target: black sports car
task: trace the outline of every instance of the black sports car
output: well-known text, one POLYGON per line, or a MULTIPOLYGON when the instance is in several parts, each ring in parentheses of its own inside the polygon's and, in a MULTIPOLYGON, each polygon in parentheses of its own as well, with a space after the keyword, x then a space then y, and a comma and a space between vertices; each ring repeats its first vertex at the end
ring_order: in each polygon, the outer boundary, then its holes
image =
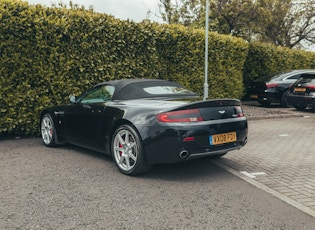
POLYGON ((278 75, 262 77, 250 83, 247 87, 247 97, 253 100, 257 100, 260 104, 264 106, 268 106, 272 103, 279 103, 283 106, 288 106, 287 97, 289 90, 289 86, 297 80, 302 74, 307 73, 315 73, 315 70, 310 70, 304 69, 306 70, 293 70, 277 74, 278 75))
POLYGON ((70 104, 48 108, 41 113, 40 120, 42 139, 46 146, 53 146, 68 143, 80 146, 112 155, 115 162, 121 172, 130 175, 134 175, 149 170, 153 164, 178 162, 200 157, 211 156, 221 156, 232 150, 239 149, 246 144, 248 128, 247 120, 242 111, 240 101, 235 99, 219 99, 203 101, 198 101, 198 95, 176 83, 164 80, 142 79, 128 79, 111 81, 99 84, 88 90, 78 97, 70 96, 70 104))
POLYGON ((295 83, 290 86, 290 91, 288 96, 288 100, 289 104, 290 104, 298 110, 305 110, 306 108, 310 108, 314 109, 315 107, 315 72, 312 74, 303 74, 295 83))

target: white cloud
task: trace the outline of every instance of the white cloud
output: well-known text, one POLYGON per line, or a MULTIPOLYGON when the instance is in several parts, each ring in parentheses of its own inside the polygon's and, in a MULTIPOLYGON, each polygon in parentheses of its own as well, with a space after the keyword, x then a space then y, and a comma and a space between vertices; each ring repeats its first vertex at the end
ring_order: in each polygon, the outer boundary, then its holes
MULTIPOLYGON (((83 6, 88 9, 91 5, 93 7, 94 11, 108 14, 112 15, 117 18, 125 20, 128 19, 132 20, 136 22, 140 22, 145 19, 147 19, 147 13, 149 10, 158 15, 158 6, 159 0, 88 0, 90 1, 84 0, 72 0, 72 3, 77 4, 83 6)), ((62 2, 65 4, 69 4, 70 0, 66 1, 67 0, 24 0, 32 4, 40 4, 48 6, 51 6, 52 3, 58 3, 62 2)), ((148 18, 153 21, 157 21, 161 22, 161 20, 153 15, 148 18)))

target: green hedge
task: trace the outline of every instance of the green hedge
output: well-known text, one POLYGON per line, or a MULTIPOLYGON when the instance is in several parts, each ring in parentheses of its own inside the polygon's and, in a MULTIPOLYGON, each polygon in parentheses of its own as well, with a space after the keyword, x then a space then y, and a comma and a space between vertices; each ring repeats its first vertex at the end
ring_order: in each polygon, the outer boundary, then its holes
MULTIPOLYGON (((205 33, 201 30, 189 30, 185 27, 176 25, 164 25, 159 28, 159 35, 157 39, 157 49, 161 67, 160 78, 167 79, 178 82, 191 89, 201 95, 203 94, 204 72, 205 33)), ((242 95, 242 70, 247 54, 247 45, 243 40, 233 38, 229 36, 222 36, 214 33, 210 33, 209 38, 209 70, 208 74, 209 94, 209 98, 220 97, 231 97, 240 98, 242 95)))
POLYGON ((158 76, 158 58, 155 43, 156 33, 152 25, 145 23, 140 24, 114 19, 113 17, 80 9, 70 10, 63 8, 46 8, 39 5, 31 6, 21 1, 0 1, 0 84, 1 88, 0 97, 0 135, 10 134, 15 135, 38 135, 38 118, 41 110, 45 107, 62 103, 66 103, 70 94, 79 93, 91 86, 100 82, 127 76, 134 77, 147 77, 152 78, 158 76))
MULTIPOLYGON (((0 118, 0 135, 19 135, 23 136, 38 135, 39 114, 44 107, 68 102, 68 94, 77 94, 102 81, 129 77, 134 78, 155 78, 172 80, 180 83, 198 93, 202 96, 204 79, 204 47, 205 33, 201 30, 192 30, 182 26, 158 24, 147 21, 140 23, 118 20, 110 16, 82 9, 67 9, 63 7, 44 7, 40 5, 33 6, 23 1, 3 0, 0 4, 0 118)), ((243 75, 245 83, 259 75, 277 71, 281 69, 307 67, 314 61, 314 53, 288 50, 260 44, 248 44, 241 39, 210 33, 209 38, 209 97, 230 97, 241 98, 244 92, 243 75)))

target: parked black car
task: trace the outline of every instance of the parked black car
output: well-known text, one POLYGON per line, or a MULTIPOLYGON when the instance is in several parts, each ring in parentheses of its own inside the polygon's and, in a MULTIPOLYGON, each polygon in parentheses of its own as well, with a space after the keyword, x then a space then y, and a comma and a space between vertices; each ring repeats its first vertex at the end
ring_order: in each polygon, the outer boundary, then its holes
POLYGON ((268 76, 259 78, 248 85, 246 94, 249 99, 258 101, 262 106, 268 106, 272 103, 280 103, 283 107, 288 105, 287 97, 289 90, 290 85, 296 81, 302 74, 309 73, 315 73, 315 70, 293 70, 291 71, 285 72, 272 76, 268 76))
POLYGON ((248 122, 242 110, 240 101, 236 99, 213 99, 205 101, 200 100, 199 96, 177 83, 163 80, 145 79, 128 79, 126 80, 118 80, 101 83, 83 93, 79 97, 71 96, 69 105, 56 106, 44 109, 40 117, 40 125, 43 143, 47 146, 54 146, 60 144, 68 143, 98 151, 112 156, 119 170, 124 174, 133 175, 147 171, 152 165, 160 163, 171 163, 189 160, 200 157, 213 156, 219 157, 230 151, 240 149, 247 143, 248 122))
POLYGON ((291 85, 288 96, 288 103, 292 105, 294 107, 299 110, 304 110, 308 107, 311 108, 315 108, 315 73, 311 74, 303 74, 295 83, 291 85))

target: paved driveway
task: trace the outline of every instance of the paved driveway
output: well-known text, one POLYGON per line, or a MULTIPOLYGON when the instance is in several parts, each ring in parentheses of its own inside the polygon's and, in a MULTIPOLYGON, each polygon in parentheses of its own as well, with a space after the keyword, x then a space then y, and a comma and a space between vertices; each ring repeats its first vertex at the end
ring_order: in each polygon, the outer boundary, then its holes
POLYGON ((272 117, 275 119, 255 119, 255 117, 249 117, 249 138, 248 143, 244 148, 237 152, 232 152, 217 160, 212 161, 249 182, 307 213, 315 217, 315 131, 314 127, 315 121, 315 111, 298 112, 293 109, 288 108, 284 109, 278 108, 271 108, 271 110, 283 111, 286 116, 280 118, 272 117))
POLYGON ((269 194, 236 177, 205 159, 197 159, 192 161, 175 164, 156 165, 151 171, 138 177, 130 177, 120 174, 111 158, 94 152, 68 145, 58 148, 46 148, 38 138, 27 139, 11 140, 0 142, 0 229, 107 229, 134 229, 138 230, 159 229, 205 229, 209 230, 244 229, 287 229, 291 230, 312 229, 315 225, 315 218, 306 214, 269 194))
MULTIPOLYGON (((8 140, 0 143, 0 195, 0 229, 313 229, 315 219, 314 194, 315 183, 313 129, 315 118, 315 112, 297 113, 289 109, 270 108, 272 112, 261 113, 259 108, 254 108, 258 114, 275 118, 258 120, 254 112, 249 117, 249 142, 242 150, 229 153, 221 159, 211 161, 250 183, 239 180, 229 173, 206 160, 199 159, 181 164, 158 165, 146 174, 138 177, 128 177, 119 173, 110 157, 72 146, 64 146, 60 148, 45 148, 39 138, 15 140, 8 140), (284 113, 287 115, 279 119, 274 119, 284 113), (280 199, 275 199, 271 194, 280 199), (249 184, 255 185, 258 189, 249 184)), ((253 108, 246 107, 245 112, 253 108)))

